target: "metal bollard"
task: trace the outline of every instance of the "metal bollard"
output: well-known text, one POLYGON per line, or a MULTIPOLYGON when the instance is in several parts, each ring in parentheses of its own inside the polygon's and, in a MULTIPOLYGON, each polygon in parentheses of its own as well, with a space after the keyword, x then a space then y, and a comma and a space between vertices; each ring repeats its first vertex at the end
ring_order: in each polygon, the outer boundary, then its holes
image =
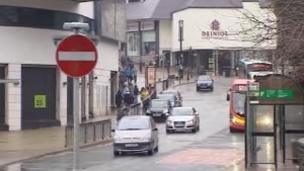
POLYGON ((96 140, 96 124, 94 124, 93 127, 93 142, 97 141, 96 140))

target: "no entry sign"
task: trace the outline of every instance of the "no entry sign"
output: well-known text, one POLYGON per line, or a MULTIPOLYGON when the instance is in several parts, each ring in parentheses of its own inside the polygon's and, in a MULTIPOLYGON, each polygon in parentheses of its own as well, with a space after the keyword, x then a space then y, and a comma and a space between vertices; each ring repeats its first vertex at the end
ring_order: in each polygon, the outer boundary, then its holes
POLYGON ((91 72, 94 68, 97 62, 97 52, 96 48, 94 44, 91 40, 84 36, 80 35, 73 35, 66 38, 61 42, 57 48, 56 55, 56 60, 57 64, 61 70, 63 72, 67 75, 73 77, 81 77, 91 72))

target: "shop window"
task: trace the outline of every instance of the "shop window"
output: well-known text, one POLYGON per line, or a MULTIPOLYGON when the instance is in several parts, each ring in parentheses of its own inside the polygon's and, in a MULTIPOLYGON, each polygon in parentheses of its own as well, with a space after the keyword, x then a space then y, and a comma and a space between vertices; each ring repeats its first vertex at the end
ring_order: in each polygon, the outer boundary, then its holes
POLYGON ((138 32, 130 32, 128 33, 127 34, 127 55, 130 56, 140 56, 140 37, 138 32))
POLYGON ((148 56, 155 56, 156 52, 156 36, 155 31, 146 31, 142 33, 142 47, 143 55, 148 56))

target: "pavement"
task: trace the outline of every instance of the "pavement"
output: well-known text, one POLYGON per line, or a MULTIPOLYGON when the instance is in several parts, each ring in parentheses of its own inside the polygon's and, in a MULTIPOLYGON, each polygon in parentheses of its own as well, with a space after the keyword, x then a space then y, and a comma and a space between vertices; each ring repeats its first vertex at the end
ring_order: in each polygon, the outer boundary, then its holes
MULTIPOLYGON (((65 148, 65 127, 47 127, 49 128, 32 129, 28 130, 14 131, 0 131, 0 168, 7 165, 25 160, 36 158, 47 155, 54 154, 70 150, 70 148, 65 148)), ((107 115, 109 116, 104 116, 97 118, 91 119, 86 122, 91 122, 95 120, 112 119, 113 121, 116 115, 107 115)))

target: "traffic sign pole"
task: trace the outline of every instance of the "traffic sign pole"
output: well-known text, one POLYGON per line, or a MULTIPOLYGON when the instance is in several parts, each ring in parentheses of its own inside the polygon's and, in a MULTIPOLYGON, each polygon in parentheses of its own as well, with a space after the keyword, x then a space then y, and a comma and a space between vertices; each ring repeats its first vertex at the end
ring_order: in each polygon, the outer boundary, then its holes
POLYGON ((74 171, 78 171, 79 169, 79 78, 73 78, 73 107, 74 125, 74 136, 73 145, 73 169, 74 171))
MULTIPOLYGON (((73 170, 76 171, 80 170, 79 163, 79 104, 79 78, 81 77, 85 80, 85 75, 89 74, 94 68, 97 62, 97 51, 95 45, 91 40, 86 37, 79 34, 80 27, 75 27, 74 30, 75 34, 66 38, 58 45, 56 53, 56 61, 58 66, 61 70, 63 72, 67 75, 73 78, 73 108, 74 126, 73 135, 74 133, 73 140, 73 170)), ((86 81, 82 81, 82 89, 85 90, 85 82, 86 81)), ((82 110, 84 110, 84 102, 82 99, 82 110)), ((85 93, 82 93, 82 96, 85 97, 85 93)))

